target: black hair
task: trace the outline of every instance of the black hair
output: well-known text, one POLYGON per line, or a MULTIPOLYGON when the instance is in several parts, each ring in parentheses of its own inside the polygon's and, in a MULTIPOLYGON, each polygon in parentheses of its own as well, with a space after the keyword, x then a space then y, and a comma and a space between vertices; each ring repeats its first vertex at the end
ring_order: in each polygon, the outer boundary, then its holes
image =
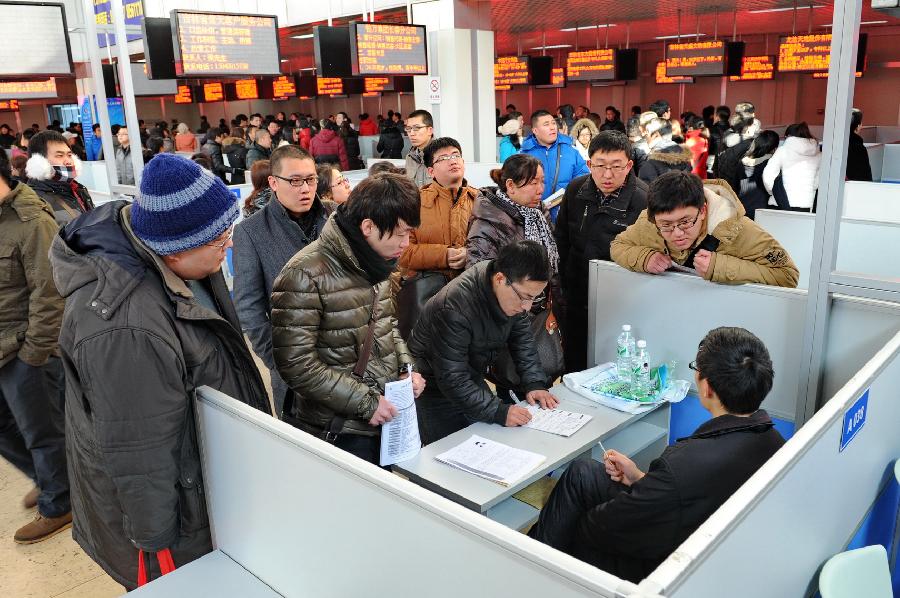
POLYGON ((558 110, 561 117, 562 118, 567 121, 573 119, 575 110, 571 104, 564 104, 559 106, 558 110))
POLYGON ((528 154, 518 153, 508 157, 503 164, 501 169, 494 169, 490 171, 490 178, 499 186, 502 191, 506 192, 506 182, 511 180, 517 187, 522 187, 526 185, 536 178, 538 170, 541 166, 540 160, 528 154))
POLYGON ((704 120, 710 120, 713 116, 716 110, 716 109, 713 105, 708 105, 703 108, 701 113, 704 120))
POLYGON ((99 123, 97 123, 92 126, 92 130, 95 131, 101 128, 101 127, 99 123))
POLYGON ((851 116, 850 123, 851 132, 855 132, 861 125, 863 117, 863 114, 861 110, 853 108, 851 112, 851 116))
POLYGON ((698 130, 702 130, 706 125, 704 118, 696 115, 692 115, 685 119, 685 128, 690 129, 698 130))
POLYGON ((736 112, 730 117, 729 122, 731 128, 736 134, 741 134, 753 125, 755 119, 751 116, 743 113, 736 112))
POLYGON ((548 255, 545 247, 540 243, 529 240, 520 240, 504 245, 497 257, 488 265, 488 275, 492 276, 499 271, 507 278, 507 284, 528 281, 546 282, 549 278, 550 266, 548 255))
POLYGON ((119 130, 124 126, 120 124, 112 124, 111 127, 111 132, 112 136, 116 136, 117 135, 119 130))
POLYGON ((5 184, 10 185, 12 177, 12 171, 10 161, 5 151, 0 151, 0 178, 5 184))
POLYGON ((707 333, 700 345, 696 359, 697 370, 700 378, 706 380, 719 399, 725 409, 730 413, 742 415, 752 414, 759 409, 761 404, 772 388, 774 376, 773 365, 767 349, 761 340, 746 329, 735 327, 719 327, 707 333))
POLYGON ((591 141, 588 148, 588 156, 591 157, 597 152, 608 153, 620 151, 624 152, 626 159, 631 159, 632 153, 631 143, 626 135, 616 130, 607 130, 599 132, 591 141))
POLYGON ((728 122, 731 115, 731 111, 729 107, 724 105, 722 105, 717 108, 715 113, 717 119, 721 121, 728 122))
POLYGON ((316 168, 316 173, 318 177, 318 182, 316 190, 316 193, 320 199, 325 199, 332 194, 333 176, 335 170, 340 170, 340 166, 328 163, 318 164, 316 168))
POLYGON ((606 106, 606 107, 604 111, 610 111, 617 112, 617 110, 614 106, 610 105, 606 106))
POLYGON ((191 156, 191 160, 207 170, 211 171, 213 166, 210 157, 206 154, 202 152, 197 152, 191 156))
POLYGON ((785 133, 785 137, 798 137, 808 139, 815 139, 810 130, 806 122, 803 122, 792 124, 787 127, 785 133))
POLYGON ((273 150, 269 158, 271 171, 273 175, 280 175, 282 171, 281 168, 281 161, 288 159, 294 159, 315 161, 311 154, 302 148, 296 145, 288 144, 273 150))
POLYGON ((631 116, 626 123, 626 132, 629 138, 633 138, 640 139, 643 135, 640 128, 640 120, 639 116, 631 116))
POLYGON ((254 113, 250 115, 250 119, 252 120, 254 118, 258 117, 261 119, 262 119, 262 115, 259 113, 254 113))
POLYGON ((235 122, 239 123, 244 120, 249 120, 247 116, 245 114, 241 113, 235 117, 235 122))
POLYGON ((540 109, 534 112, 533 112, 530 118, 531 126, 534 127, 537 120, 545 116, 554 116, 550 112, 544 109, 540 109))
POLYGON ((649 107, 649 111, 652 111, 656 113, 658 117, 662 118, 663 114, 670 110, 670 104, 665 100, 661 99, 652 103, 649 107))
POLYGON ((643 112, 641 106, 639 105, 632 105, 631 110, 632 114, 639 117, 639 115, 643 112))
POLYGON ((507 105, 506 108, 508 111, 511 107, 514 110, 516 110, 516 106, 515 105, 510 103, 510 104, 507 105))
POLYGON ((151 155, 155 155, 160 152, 164 145, 164 139, 159 136, 150 136, 146 143, 146 147, 150 154, 151 155))
POLYGON ((390 161, 380 161, 372 164, 368 170, 368 176, 374 176, 381 173, 387 172, 397 174, 405 175, 405 168, 394 166, 390 161))
POLYGON ((409 114, 408 119, 419 117, 422 118, 423 124, 429 127, 433 127, 433 118, 431 113, 425 110, 418 109, 409 114))
POLYGON ((754 139, 745 155, 750 158, 759 158, 764 156, 773 154, 779 144, 780 138, 776 132, 769 130, 764 130, 754 139))
POLYGON ((393 173, 383 173, 367 177, 352 190, 344 209, 346 217, 353 226, 358 226, 366 219, 371 219, 379 231, 380 237, 391 236, 401 219, 410 227, 418 227, 420 223, 420 203, 419 190, 409 177, 393 173))
POLYGON ((223 136, 227 136, 229 132, 227 128, 221 127, 211 127, 207 132, 207 139, 213 141, 217 138, 223 136))
POLYGON ((681 171, 669 171, 658 177, 650 184, 647 196, 647 209, 648 219, 655 223, 656 215, 669 213, 681 207, 695 207, 701 210, 705 203, 705 199, 702 180, 697 176, 689 172, 681 171))
POLYGON ((423 154, 423 160, 426 167, 433 167, 434 154, 441 149, 450 148, 456 148, 462 155, 462 150, 459 142, 452 138, 448 137, 443 137, 432 140, 425 148, 423 154))
POLYGON ((29 157, 36 154, 47 157, 47 147, 49 143, 61 143, 69 146, 66 138, 59 132, 52 130, 46 130, 38 132, 32 136, 28 145, 28 151, 29 157))

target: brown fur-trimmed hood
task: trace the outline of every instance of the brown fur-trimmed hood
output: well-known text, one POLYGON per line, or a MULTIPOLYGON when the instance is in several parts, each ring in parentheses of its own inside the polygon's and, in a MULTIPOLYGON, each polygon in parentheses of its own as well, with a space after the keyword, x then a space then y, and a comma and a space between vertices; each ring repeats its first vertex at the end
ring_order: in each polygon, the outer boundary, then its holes
POLYGON ((689 149, 683 147, 678 145, 673 145, 663 149, 651 151, 648 156, 648 160, 654 160, 671 165, 675 165, 684 163, 691 164, 692 155, 689 149))

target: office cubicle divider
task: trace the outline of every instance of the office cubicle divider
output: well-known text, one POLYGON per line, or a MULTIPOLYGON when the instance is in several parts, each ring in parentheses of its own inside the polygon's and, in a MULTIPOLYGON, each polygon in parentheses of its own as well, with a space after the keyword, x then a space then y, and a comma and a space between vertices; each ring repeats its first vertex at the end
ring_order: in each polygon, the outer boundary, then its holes
POLYGON ((846 181, 844 189, 844 200, 842 212, 844 218, 885 222, 900 222, 900 186, 876 182, 846 181))
POLYGON ((208 508, 215 547, 283 596, 341 597, 366 594, 379 595, 446 597, 469 596, 602 596, 614 598, 635 595, 636 586, 568 556, 287 425, 205 386, 198 392, 197 413, 208 508))
POLYGON ((810 596, 816 591, 818 570, 828 558, 844 550, 885 484, 890 482, 889 472, 900 452, 900 434, 896 434, 900 413, 897 389, 900 384, 900 338, 899 332, 796 433, 792 439, 668 558, 655 572, 639 585, 644 591, 655 591, 669 598, 721 595, 726 590, 730 598, 769 596, 810 596))

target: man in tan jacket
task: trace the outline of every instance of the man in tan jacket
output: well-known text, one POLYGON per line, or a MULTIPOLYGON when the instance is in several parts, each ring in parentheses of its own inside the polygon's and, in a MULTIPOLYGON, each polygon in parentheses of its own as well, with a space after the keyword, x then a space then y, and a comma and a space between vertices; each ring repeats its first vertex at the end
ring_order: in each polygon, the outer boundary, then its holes
POLYGON ((756 283, 795 288, 799 275, 798 269, 784 248, 769 234, 746 216, 742 204, 727 183, 717 179, 704 182, 691 173, 678 171, 663 174, 649 186, 648 207, 638 218, 637 222, 618 235, 611 245, 611 257, 619 265, 633 271, 659 274, 671 268, 693 271, 709 281, 731 284, 756 283))

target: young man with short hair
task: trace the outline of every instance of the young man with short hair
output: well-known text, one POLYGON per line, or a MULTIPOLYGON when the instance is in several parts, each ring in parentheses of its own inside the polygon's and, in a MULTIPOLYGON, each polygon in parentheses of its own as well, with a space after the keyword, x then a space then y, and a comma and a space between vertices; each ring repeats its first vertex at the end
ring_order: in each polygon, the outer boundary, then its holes
POLYGON ((272 138, 269 132, 264 129, 256 131, 253 143, 248 150, 245 162, 247 173, 251 170, 253 163, 260 160, 269 160, 272 152, 272 138))
POLYGON ((225 174, 234 173, 236 169, 230 166, 226 166, 224 162, 222 142, 231 134, 229 130, 217 127, 212 127, 207 132, 207 141, 200 150, 210 158, 212 165, 212 172, 220 178, 224 183, 229 184, 225 174))
POLYGON ((593 138, 589 147, 591 173, 573 180, 568 186, 559 210, 555 234, 560 257, 560 276, 566 308, 563 335, 566 369, 570 371, 581 371, 592 365, 587 363, 588 306, 588 264, 591 259, 610 260, 610 245, 616 235, 635 222, 640 214, 647 206, 647 184, 634 175, 631 146, 625 135, 617 131, 603 131, 593 138))
MULTIPOLYGON (((316 194, 318 179, 315 161, 309 153, 294 145, 286 145, 272 152, 270 160, 271 175, 268 180, 273 198, 257 212, 237 225, 234 234, 234 300, 239 318, 255 352, 269 369, 276 413, 280 418, 288 388, 278 373, 272 354, 271 297, 274 282, 286 263, 298 252, 318 238, 333 207, 326 207, 316 194)), ((269 136, 266 130, 259 133, 269 136)))
POLYGON ((650 464, 649 472, 643 472, 624 454, 608 449, 602 464, 589 458, 572 463, 555 487, 535 526, 528 532, 531 537, 636 584, 659 565, 762 466, 785 443, 767 413, 759 407, 773 385, 773 365, 763 342, 746 329, 721 327, 710 331, 700 344, 695 362, 691 362, 700 403, 713 416, 688 437, 680 439, 650 464))
POLYGON ((433 181, 424 162, 424 150, 432 140, 434 132, 432 115, 428 111, 419 109, 413 112, 408 116, 404 129, 409 138, 412 147, 406 158, 406 174, 411 179, 419 189, 433 181))
MULTIPOLYGON (((279 373, 294 393, 296 426, 374 464, 379 460, 381 425, 396 416, 397 408, 383 396, 385 383, 406 375, 406 367, 413 362, 397 328, 389 278, 420 219, 418 190, 405 175, 380 174, 361 181, 325 225, 318 238, 290 259, 274 283, 272 301, 273 355, 279 373)), ((412 376, 416 396, 424 389, 424 379, 417 373, 412 376)))
POLYGON ((637 221, 613 240, 610 251, 612 259, 619 265, 632 271, 661 274, 675 265, 692 269, 706 280, 729 284, 756 283, 795 288, 799 275, 798 269, 784 248, 773 237, 745 215, 745 209, 729 186, 716 179, 704 182, 691 173, 676 171, 659 176, 649 187, 647 210, 640 215, 637 221))
POLYGON ((74 153, 64 137, 59 132, 46 130, 35 134, 29 142, 28 150, 29 158, 24 171, 28 179, 27 183, 53 210, 58 224, 62 226, 82 214, 92 210, 94 206, 88 190, 76 180, 81 171, 81 162, 74 153))
POLYGON ((527 313, 546 287, 550 270, 549 259, 543 246, 535 241, 521 240, 505 246, 496 259, 479 262, 449 284, 428 302, 411 335, 409 345, 419 370, 433 382, 416 404, 422 443, 429 444, 479 421, 511 427, 527 424, 531 416, 526 408, 512 405, 494 394, 484 378, 484 373, 501 351, 508 348, 518 372, 525 400, 530 404, 537 402, 544 408, 553 409, 559 401, 547 391, 548 381, 537 352, 527 313))
MULTIPOLYGON (((559 132, 555 118, 547 110, 538 110, 531 115, 532 132, 522 143, 520 152, 536 157, 541 162, 546 183, 542 197, 544 199, 561 189, 565 189, 572 180, 580 176, 590 174, 585 161, 574 147, 572 138, 559 132)), ((554 207, 551 211, 551 219, 555 222, 559 207, 554 207)))
POLYGON ((15 532, 14 539, 17 543, 29 544, 43 540, 69 527, 72 520, 66 461, 63 404, 63 367, 59 357, 58 341, 64 305, 54 283, 47 253, 59 229, 50 206, 25 184, 12 179, 10 164, 5 152, 0 149, 0 455, 32 480, 36 486, 22 501, 26 508, 38 507, 35 519, 15 532))
POLYGON ((115 162, 120 184, 125 185, 135 185, 135 176, 131 156, 131 150, 130 139, 127 127, 122 126, 117 133, 117 137, 119 144, 115 151, 115 162))
POLYGON ((134 202, 112 201, 68 224, 54 240, 50 255, 56 286, 67 301, 59 341, 66 372, 66 437, 74 520, 73 536, 91 558, 129 591, 137 587, 139 552, 144 551, 150 577, 158 576, 156 553, 168 550, 178 567, 212 551, 199 446, 193 411, 196 389, 205 385, 270 414, 265 386, 244 339, 221 269, 238 215, 237 201, 217 177, 183 157, 164 153, 153 158, 144 169, 140 192, 134 202))

